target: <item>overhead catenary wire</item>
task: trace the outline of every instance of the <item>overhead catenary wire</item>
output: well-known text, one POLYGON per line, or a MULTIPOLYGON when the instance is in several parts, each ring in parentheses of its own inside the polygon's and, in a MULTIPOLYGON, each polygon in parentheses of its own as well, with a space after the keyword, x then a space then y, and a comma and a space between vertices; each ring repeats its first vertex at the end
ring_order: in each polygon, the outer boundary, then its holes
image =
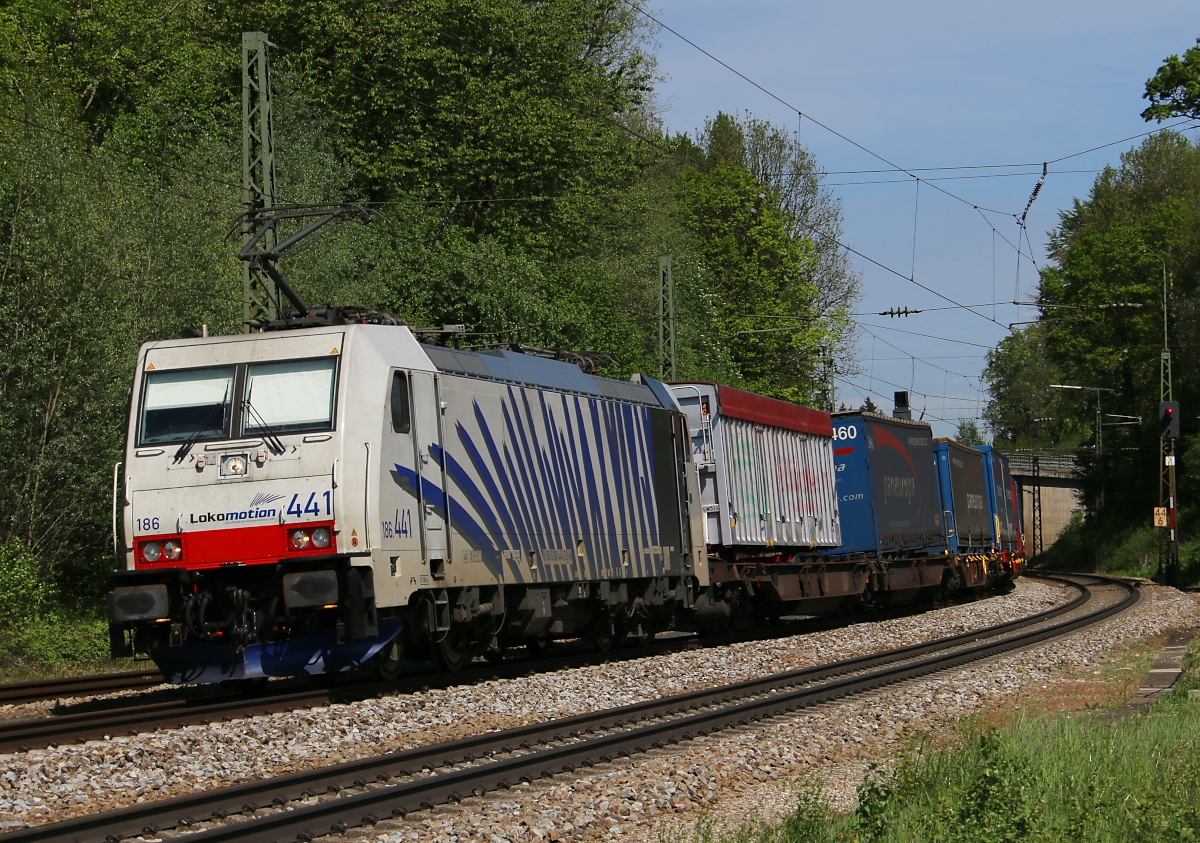
POLYGON ((991 350, 994 346, 985 344, 955 339, 947 337, 928 334, 900 329, 891 326, 860 323, 861 326, 876 329, 892 331, 930 339, 982 348, 991 350))
MULTIPOLYGON (((891 401, 894 396, 889 396, 875 390, 875 389, 858 384, 846 376, 835 373, 832 376, 834 380, 840 382, 849 386, 858 392, 861 397, 865 398, 864 392, 886 401, 891 401)), ((926 412, 928 418, 948 424, 956 424, 958 420, 951 420, 926 412)), ((925 398, 931 397, 918 392, 917 394, 925 398)), ((983 420, 977 416, 976 420, 983 420)))
MULTIPOLYGON (((929 310, 940 310, 963 309, 969 309, 978 305, 966 305, 958 303, 946 296, 942 295, 920 283, 915 281, 915 267, 917 228, 917 217, 916 213, 919 206, 919 194, 920 180, 931 181, 935 178, 927 178, 914 176, 914 181, 916 186, 917 198, 915 201, 914 216, 914 234, 913 257, 913 267, 910 271, 910 276, 906 279, 914 283, 918 286, 947 300, 953 302, 953 307, 941 308, 926 308, 929 310)), ((895 171, 909 174, 920 171, 927 171, 935 169, 965 169, 969 167, 987 168, 1004 166, 1006 165, 965 165, 964 167, 958 168, 913 168, 915 169, 895 167, 895 171)), ((510 198, 483 200, 480 201, 494 202, 515 201, 552 201, 563 197, 510 197, 510 198)), ((170 169, 175 169, 184 172, 188 172, 199 177, 213 180, 211 176, 184 168, 170 165, 163 162, 159 162, 170 169)), ((850 249, 851 252, 866 260, 868 260, 903 278, 905 277, 903 274, 893 270, 889 267, 884 266, 877 261, 872 260, 856 250, 850 249)), ((1124 141, 1118 141, 1089 149, 1070 156, 1065 156, 1055 161, 1060 161, 1069 158, 1084 154, 1087 152, 1105 148, 1124 141)), ((1003 173, 999 174, 985 174, 977 177, 985 178, 988 177, 1007 177, 1025 174, 1012 174, 1003 173)), ((407 99, 424 106, 436 109, 436 106, 431 106, 430 104, 421 102, 412 98, 404 97, 407 99)), ((803 113, 798 109, 796 109, 799 121, 798 126, 802 125, 803 113)), ((1154 134, 1153 130, 1152 132, 1141 133, 1142 135, 1133 136, 1123 140, 1128 140, 1133 138, 1140 137, 1145 135, 1154 134)), ((993 302, 993 317, 990 321, 1000 324, 995 318, 994 308, 997 303, 993 302)), ((975 176, 948 176, 947 179, 952 178, 972 178, 975 176)), ((999 211, 995 211, 990 209, 981 209, 980 206, 974 206, 977 210, 989 210, 994 213, 1004 213, 999 211)), ((949 338, 941 337, 935 337, 935 339, 941 339, 953 342, 960 342, 949 338)), ((630 130, 625 126, 621 125, 620 127, 636 135, 638 134, 630 130)), ((1029 241, 1028 231, 1025 229, 1024 234, 1026 241, 1029 241)), ((896 329, 890 329, 886 326, 875 326, 887 330, 898 330, 896 329)), ((449 200, 437 200, 437 202, 431 202, 428 204, 435 204, 449 200)), ((830 131, 830 129, 817 121, 813 121, 830 131)), ((1036 261, 1031 255, 1027 258, 1035 263, 1036 267, 1036 261)), ((113 149, 120 154, 127 154, 122 151, 123 150, 113 149)), ((1033 250, 1031 241, 1029 243, 1029 247, 1031 254, 1033 250)), ((1017 248, 1018 253, 1022 253, 1019 242, 1017 248)), ((903 179, 895 181, 899 182, 907 182, 909 179, 903 179)), ((859 145, 852 141, 847 138, 844 138, 857 146, 859 145)), ((886 162, 888 160, 876 155, 881 160, 886 162)), ((1163 131, 1170 127, 1163 127, 1164 128, 1155 131, 1163 131)), ((437 109, 443 113, 449 113, 441 109, 437 109)), ((644 140, 648 140, 650 139, 638 135, 644 140)), ((865 147, 859 147, 864 149, 864 151, 870 152, 870 150, 866 150, 865 147)), ((911 355, 908 356, 915 360, 916 358, 911 355)), ((1028 204, 1026 207, 1026 215, 1028 211, 1028 204)), ((228 186, 233 186, 228 183, 224 183, 228 186)), ((462 117, 462 115, 452 115, 455 116, 462 117)), ((993 226, 993 232, 995 235, 995 230, 993 226)), ((1176 126, 1180 124, 1172 124, 1176 126)), ((833 133, 842 136, 838 133, 833 133)), ((914 332, 906 332, 909 333, 916 333, 914 332)), ((1045 174, 1043 171, 1043 178, 1045 174)), ((1181 121, 1186 123, 1187 121, 1181 121)), ((1007 241, 1007 238, 1003 238, 1007 241)), ((1032 197, 1030 201, 1032 202, 1032 197)))
MULTIPOLYGON (((760 91, 792 111, 801 114, 802 110, 721 59, 647 11, 633 0, 623 0, 631 9, 640 14, 760 91)), ((911 176, 915 179, 920 178, 910 169, 902 167, 889 159, 827 125, 809 114, 804 114, 807 118, 821 128, 898 171, 911 176)), ((951 198, 966 205, 976 208, 983 206, 959 196, 937 185, 930 185, 951 198)), ((990 209, 995 213, 1007 212, 990 209)))
MULTIPOLYGON (((634 0, 624 0, 625 4, 637 14, 641 15, 704 55, 772 99, 798 114, 801 120, 805 114, 801 109, 704 48, 647 11, 634 0)), ((889 159, 816 119, 810 113, 809 120, 839 138, 867 154, 916 180, 919 188, 920 177, 911 169, 902 167, 889 159)), ((1093 151, 1166 130, 1167 126, 1067 155, 1043 162, 1043 171, 1041 179, 1030 200, 1031 205, 1045 179, 1050 163, 1056 163, 1083 155, 1093 151)), ((1012 217, 1017 221, 1019 227, 1023 230, 1025 226, 1024 219, 1017 215, 991 208, 968 200, 936 184, 931 183, 931 187, 957 201, 970 206, 981 213, 985 211, 1012 217)), ((1018 254, 1017 269, 1018 280, 1017 285, 1019 290, 1020 257, 1022 253, 1019 233, 1018 242, 1014 247, 1018 254)), ((1168 128, 1175 128, 1188 124, 1190 120, 1184 120, 1173 124, 1168 128)), ((976 313, 982 317, 999 325, 995 319, 976 313)), ((1030 259, 1036 267, 1036 260, 1030 255, 1030 259)), ((910 281, 916 283, 914 278, 910 277, 910 281)), ((1028 214, 1028 204, 1024 213, 1028 214)), ((1012 247, 1011 242, 1004 238, 1012 247)))
MULTIPOLYGON (((798 138, 804 115, 802 111, 737 70, 674 30, 630 0, 624 0, 635 12, 642 15, 676 36, 752 85, 796 112, 798 116, 798 123, 797 134, 798 138)), ((916 170, 901 167, 888 159, 876 153, 848 137, 830 128, 809 115, 811 120, 832 133, 892 167, 894 171, 901 172, 913 177, 917 184, 917 188, 919 192, 919 183, 922 179, 915 175, 916 170)), ((608 115, 599 115, 605 120, 614 124, 633 135, 667 152, 672 152, 657 141, 633 130, 618 121, 614 121, 608 115)), ((444 38, 452 40, 475 52, 480 55, 486 55, 478 47, 437 27, 429 27, 444 38)), ((1006 212, 990 209, 962 198, 935 185, 930 185, 947 195, 969 205, 978 212, 988 211, 992 213, 1006 214, 1006 212)), ((957 306, 961 306, 952 299, 915 280, 915 243, 914 243, 913 258, 914 268, 907 280, 928 291, 943 298, 957 306)), ((853 249, 848 250, 866 260, 884 268, 903 278, 903 274, 884 266, 879 262, 869 258, 853 249)), ((996 319, 994 314, 990 317, 972 310, 977 315, 1002 327, 1008 327, 996 319)), ((943 169, 993 168, 1007 165, 967 165, 959 168, 945 168, 943 169)), ((1022 252, 1019 243, 1014 247, 1020 256, 1022 252)), ((1043 181, 1048 164, 1043 162, 1043 181)), ((916 217, 914 213, 914 241, 916 236, 916 217)), ((1054 159, 1058 161, 1065 160, 1072 155, 1054 159)), ((494 59, 494 55, 489 50, 487 54, 490 59, 494 59)), ((1002 239, 1012 247, 1013 244, 1001 235, 1002 239)), ((809 227, 810 231, 820 234, 815 228, 809 227)), ((922 168, 923 171, 942 168, 922 168)), ((1014 166, 1033 166, 1028 163, 1014 166)), ((1030 260, 1036 264, 1032 256, 1027 256, 1030 260)), ((989 223, 995 233, 994 226, 989 223)))
POLYGON ((860 324, 860 327, 870 335, 886 345, 899 352, 906 355, 908 359, 915 361, 919 361, 931 367, 968 380, 973 380, 976 376, 969 375, 929 362, 927 358, 914 355, 902 348, 882 337, 878 337, 865 326, 860 324))
POLYGON ((985 320, 1007 329, 1003 324, 965 305, 929 286, 881 262, 870 257, 829 234, 814 227, 800 222, 800 226, 819 236, 823 237, 843 249, 880 268, 903 279, 957 307, 974 314, 985 320))

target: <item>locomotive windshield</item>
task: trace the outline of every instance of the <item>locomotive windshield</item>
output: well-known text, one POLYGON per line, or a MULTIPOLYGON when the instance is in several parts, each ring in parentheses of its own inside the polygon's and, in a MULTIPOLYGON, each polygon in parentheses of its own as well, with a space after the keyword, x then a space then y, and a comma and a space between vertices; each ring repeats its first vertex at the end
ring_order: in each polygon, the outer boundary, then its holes
POLYGON ((177 371, 151 372, 147 374, 143 404, 140 442, 144 444, 155 444, 193 439, 204 440, 229 438, 235 367, 220 367, 177 371))
POLYGON ((142 403, 139 445, 229 439, 234 437, 302 433, 332 429, 337 357, 152 372, 147 372, 142 403))
POLYGON ((256 364, 248 366, 245 411, 243 415, 243 431, 245 435, 293 433, 332 429, 336 357, 320 359, 256 364))

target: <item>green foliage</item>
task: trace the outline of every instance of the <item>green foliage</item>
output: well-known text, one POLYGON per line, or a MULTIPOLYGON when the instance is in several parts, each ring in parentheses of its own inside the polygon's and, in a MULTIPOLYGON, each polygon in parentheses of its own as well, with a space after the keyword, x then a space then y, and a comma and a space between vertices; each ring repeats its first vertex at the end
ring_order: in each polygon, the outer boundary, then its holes
POLYGON ((859 788, 859 804, 851 819, 862 843, 878 843, 895 840, 937 840, 952 843, 1003 843, 1026 840, 1035 820, 1036 799, 1028 787, 1028 764, 993 732, 969 736, 964 747, 957 754, 935 753, 929 757, 907 757, 888 775, 875 770, 859 788))
POLYGON ((53 585, 41 576, 37 559, 27 550, 19 539, 11 539, 0 546, 0 631, 8 634, 39 616, 44 609, 54 603, 57 597, 53 585))
POLYGON ((667 836, 666 843, 831 843, 835 840, 845 840, 844 834, 836 835, 834 830, 837 823, 822 801, 823 793, 820 782, 803 779, 790 795, 796 808, 774 823, 763 822, 757 815, 751 815, 735 828, 717 828, 709 818, 698 822, 690 835, 667 836))
POLYGON ((982 433, 980 431, 976 420, 972 418, 960 418, 957 423, 956 432, 953 438, 960 443, 971 446, 987 444, 982 433))
POLYGON ((19 538, 42 563, 42 576, 62 582, 68 594, 79 581, 74 569, 108 546, 108 515, 114 463, 122 459, 122 424, 131 377, 130 364, 140 340, 178 335, 182 329, 207 322, 215 331, 234 329, 238 302, 234 261, 221 240, 223 225, 237 205, 193 183, 175 183, 166 189, 151 174, 132 171, 102 149, 90 152, 73 134, 61 107, 51 102, 21 104, 10 100, 0 132, 5 154, 0 162, 0 316, 7 328, 7 352, 0 363, 0 444, 7 457, 0 465, 0 542, 19 538))
POLYGON ((19 539, 11 539, 0 546, 0 665, 30 669, 41 669, 74 665, 88 668, 106 659, 108 652, 108 624, 93 614, 82 617, 63 612, 55 584, 44 577, 38 560, 19 539))
MULTIPOLYGON (((1101 570, 1112 574, 1135 577, 1151 577, 1157 574, 1161 539, 1165 542, 1165 530, 1148 526, 1133 526, 1117 530, 1092 521, 1086 522, 1078 514, 1047 551, 1038 557, 1037 566, 1049 570, 1074 571, 1090 571, 1101 570), (1140 563, 1144 555, 1147 561, 1146 568, 1140 563)), ((1188 539, 1181 542, 1179 547, 1180 565, 1180 585, 1186 588, 1200 584, 1200 540, 1188 539)))
MULTIPOLYGON (((1200 406, 1200 179, 1200 148, 1181 135, 1164 131, 1123 155, 1120 168, 1108 168, 1097 177, 1088 197, 1061 214, 1059 227, 1050 234, 1053 263, 1041 272, 1038 300, 1042 307, 1041 321, 1003 341, 989 356, 987 375, 992 400, 985 414, 999 443, 1018 448, 1073 450, 1083 471, 1084 501, 1091 518, 1112 534, 1147 525, 1158 494, 1158 407, 1163 329, 1164 261, 1169 275, 1169 327, 1175 398, 1183 404, 1184 448, 1179 464, 1179 495, 1185 506, 1200 498, 1200 477, 1191 458, 1197 415, 1185 408, 1200 406), (1103 455, 1096 451, 1098 396, 1104 413, 1142 419, 1141 423, 1113 425, 1130 419, 1105 416, 1103 455), (1106 391, 1052 389, 1052 383, 1102 388, 1106 391)), ((1191 510, 1184 510, 1183 525, 1190 524, 1191 510)))
POLYGON ((1144 97, 1152 104, 1142 112, 1142 119, 1162 121, 1179 116, 1200 117, 1200 38, 1196 46, 1188 49, 1181 58, 1177 55, 1170 55, 1152 78, 1147 80, 1144 97))

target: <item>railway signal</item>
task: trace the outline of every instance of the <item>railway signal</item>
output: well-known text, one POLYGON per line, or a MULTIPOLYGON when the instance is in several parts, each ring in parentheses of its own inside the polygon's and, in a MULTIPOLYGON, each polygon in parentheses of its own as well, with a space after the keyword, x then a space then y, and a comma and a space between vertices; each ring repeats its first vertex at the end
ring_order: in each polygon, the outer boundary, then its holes
POLYGON ((1180 437, 1180 421, 1179 402, 1175 401, 1160 401, 1159 422, 1160 437, 1165 440, 1177 441, 1180 437))

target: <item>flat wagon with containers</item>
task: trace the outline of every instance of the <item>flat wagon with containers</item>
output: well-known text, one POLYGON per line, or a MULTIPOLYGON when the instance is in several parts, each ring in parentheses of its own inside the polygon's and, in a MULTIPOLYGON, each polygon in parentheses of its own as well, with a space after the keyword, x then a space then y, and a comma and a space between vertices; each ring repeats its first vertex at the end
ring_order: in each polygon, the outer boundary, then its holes
POLYGON ((113 494, 123 522, 108 610, 114 655, 149 654, 171 682, 192 682, 344 672, 368 667, 394 677, 408 661, 430 659, 453 671, 478 654, 498 658, 508 647, 583 637, 602 650, 625 638, 643 642, 666 629, 724 627, 736 620, 882 605, 1012 577, 1022 557, 1013 486, 1001 455, 933 442, 929 425, 863 413, 837 416, 716 384, 604 379, 579 357, 529 349, 461 350, 423 343, 399 324, 362 324, 357 313, 333 311, 322 326, 150 343, 139 351, 125 461, 113 494), (961 476, 934 464, 937 448, 963 462, 961 476))

